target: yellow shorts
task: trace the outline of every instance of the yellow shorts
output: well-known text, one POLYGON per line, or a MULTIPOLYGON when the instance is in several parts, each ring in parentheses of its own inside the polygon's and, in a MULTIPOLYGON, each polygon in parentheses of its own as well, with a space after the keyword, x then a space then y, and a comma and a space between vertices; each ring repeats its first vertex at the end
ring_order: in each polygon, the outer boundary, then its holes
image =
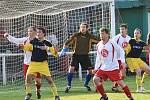
POLYGON ((131 71, 131 72, 135 72, 135 69, 142 68, 146 67, 146 63, 139 58, 126 58, 127 63, 129 68, 131 71))
POLYGON ((51 76, 51 74, 49 70, 48 63, 49 62, 45 61, 43 62, 31 62, 29 65, 29 67, 27 71, 27 75, 30 74, 34 74, 34 76, 37 72, 43 75, 47 76, 51 76))

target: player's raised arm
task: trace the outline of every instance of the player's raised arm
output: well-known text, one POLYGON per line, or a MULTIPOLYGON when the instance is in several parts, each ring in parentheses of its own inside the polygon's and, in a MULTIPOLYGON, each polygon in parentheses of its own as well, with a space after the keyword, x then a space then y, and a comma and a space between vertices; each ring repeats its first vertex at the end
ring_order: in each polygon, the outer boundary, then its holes
POLYGON ((5 33, 4 36, 6 38, 11 42, 17 44, 17 45, 22 44, 27 40, 27 37, 20 38, 16 38, 12 36, 7 33, 5 33))

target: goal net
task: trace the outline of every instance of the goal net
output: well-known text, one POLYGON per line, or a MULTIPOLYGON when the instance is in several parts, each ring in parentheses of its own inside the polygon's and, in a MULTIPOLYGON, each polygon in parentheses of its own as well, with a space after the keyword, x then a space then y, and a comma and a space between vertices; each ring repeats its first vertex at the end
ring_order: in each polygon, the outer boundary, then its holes
MULTIPOLYGON (((0 91, 12 91, 16 90, 23 89, 24 84, 23 73, 23 51, 16 46, 15 44, 11 43, 6 39, 3 36, 4 33, 7 32, 11 35, 17 38, 28 36, 26 31, 29 26, 43 27, 47 30, 46 36, 47 40, 51 41, 60 50, 61 50, 64 42, 75 32, 79 31, 79 26, 81 22, 85 22, 89 24, 90 28, 90 32, 95 35, 98 35, 98 29, 101 27, 105 27, 109 28, 113 30, 115 24, 114 19, 113 4, 112 0, 1 0, 0 11, 0 68, 0 91)), ((58 87, 62 87, 66 86, 66 75, 68 67, 70 63, 71 53, 68 53, 68 55, 59 58, 55 58, 49 54, 49 67, 52 72, 54 81, 58 87)), ((79 86, 81 85, 78 80, 78 72, 74 74, 75 81, 73 81, 73 86, 79 86)), ((94 52, 90 52, 90 57, 94 67, 95 54, 94 52)), ((94 45, 90 51, 95 51, 95 47, 94 45)), ((42 84, 46 82, 43 80, 42 84)))

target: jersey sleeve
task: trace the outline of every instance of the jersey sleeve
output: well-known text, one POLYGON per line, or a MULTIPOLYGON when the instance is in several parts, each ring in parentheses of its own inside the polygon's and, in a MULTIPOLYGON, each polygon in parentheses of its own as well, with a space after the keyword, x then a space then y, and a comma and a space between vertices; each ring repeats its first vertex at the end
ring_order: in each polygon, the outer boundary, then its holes
POLYGON ((126 56, 131 50, 131 45, 129 44, 124 48, 125 54, 126 56))
POLYGON ((128 36, 129 41, 132 39, 130 38, 132 37, 128 36))
POLYGON ((101 66, 100 55, 99 56, 97 52, 97 54, 95 64, 94 70, 98 70, 100 67, 101 66))
POLYGON ((97 54, 95 64, 94 70, 98 70, 101 66, 101 61, 100 56, 98 52, 99 52, 98 49, 98 43, 97 45, 97 54))
POLYGON ((53 56, 57 57, 58 55, 58 53, 51 43, 49 41, 45 40, 45 44, 48 48, 48 52, 49 50, 53 56))
POLYGON ((73 42, 75 39, 77 35, 77 33, 75 33, 66 41, 65 41, 64 45, 68 45, 72 43, 73 43, 73 42))
POLYGON ((91 34, 90 35, 90 39, 92 43, 96 43, 97 44, 100 40, 101 39, 91 34))
POLYGON ((119 35, 114 36, 112 39, 114 42, 117 42, 119 38, 119 35))
POLYGON ((48 41, 46 39, 44 44, 49 47, 52 47, 52 44, 48 41))
POLYGON ((33 49, 33 45, 31 43, 27 43, 29 44, 25 44, 23 47, 23 50, 26 51, 32 51, 33 49))
POLYGON ((7 38, 10 42, 14 43, 18 45, 20 44, 24 44, 24 43, 27 39, 27 37, 21 38, 16 38, 10 35, 9 34, 7 38))
POLYGON ((53 47, 49 47, 49 49, 51 53, 54 57, 58 57, 58 53, 54 47, 52 46, 53 47))
POLYGON ((133 44, 134 40, 133 38, 129 40, 129 43, 130 45, 133 44))

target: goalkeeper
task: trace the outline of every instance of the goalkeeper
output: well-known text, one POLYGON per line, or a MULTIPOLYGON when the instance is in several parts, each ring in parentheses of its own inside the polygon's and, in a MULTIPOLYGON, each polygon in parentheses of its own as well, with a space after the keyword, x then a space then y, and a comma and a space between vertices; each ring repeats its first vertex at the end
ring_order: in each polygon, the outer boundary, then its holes
POLYGON ((99 39, 94 36, 88 31, 89 29, 89 27, 87 23, 81 23, 79 32, 74 33, 72 37, 67 40, 64 44, 64 46, 61 52, 60 51, 60 56, 64 55, 67 50, 68 52, 68 48, 67 47, 71 44, 73 44, 74 48, 74 52, 72 57, 71 66, 70 65, 69 70, 67 74, 67 86, 65 90, 66 93, 68 93, 71 87, 71 84, 73 76, 73 72, 78 70, 79 64, 80 63, 82 67, 83 70, 87 70, 87 73, 86 78, 84 83, 84 87, 86 87, 88 91, 91 91, 91 89, 88 84, 91 79, 92 75, 92 71, 93 67, 92 65, 89 57, 88 54, 91 47, 92 43, 98 43, 99 41, 99 39))
POLYGON ((50 85, 50 89, 51 89, 54 96, 55 96, 55 100, 60 100, 59 95, 58 97, 57 89, 54 82, 53 81, 51 77, 50 70, 49 72, 48 64, 47 59, 48 61, 48 56, 47 51, 50 50, 50 51, 56 58, 58 55, 51 43, 45 40, 45 34, 46 32, 44 28, 37 28, 37 38, 36 38, 30 42, 30 43, 23 46, 23 49, 26 51, 32 51, 31 61, 29 65, 28 72, 27 70, 26 87, 26 95, 25 100, 30 100, 31 96, 31 86, 32 76, 34 76, 34 74, 38 72, 39 73, 45 76, 46 80, 47 80, 49 85, 50 85))
MULTIPOLYGON (((4 34, 4 38, 5 36, 9 41, 18 45, 21 44, 25 44, 30 43, 30 41, 34 39, 36 36, 36 28, 32 26, 33 27, 29 27, 27 31, 28 37, 18 38, 16 38, 12 36, 7 33, 4 34)), ((24 54, 24 62, 23 66, 24 76, 24 81, 26 78, 26 73, 29 66, 29 64, 31 60, 31 54, 33 54, 29 51, 25 51, 24 54)), ((41 85, 41 77, 39 73, 37 73, 35 79, 36 91, 37 99, 40 99, 41 97, 40 91, 41 85)))

